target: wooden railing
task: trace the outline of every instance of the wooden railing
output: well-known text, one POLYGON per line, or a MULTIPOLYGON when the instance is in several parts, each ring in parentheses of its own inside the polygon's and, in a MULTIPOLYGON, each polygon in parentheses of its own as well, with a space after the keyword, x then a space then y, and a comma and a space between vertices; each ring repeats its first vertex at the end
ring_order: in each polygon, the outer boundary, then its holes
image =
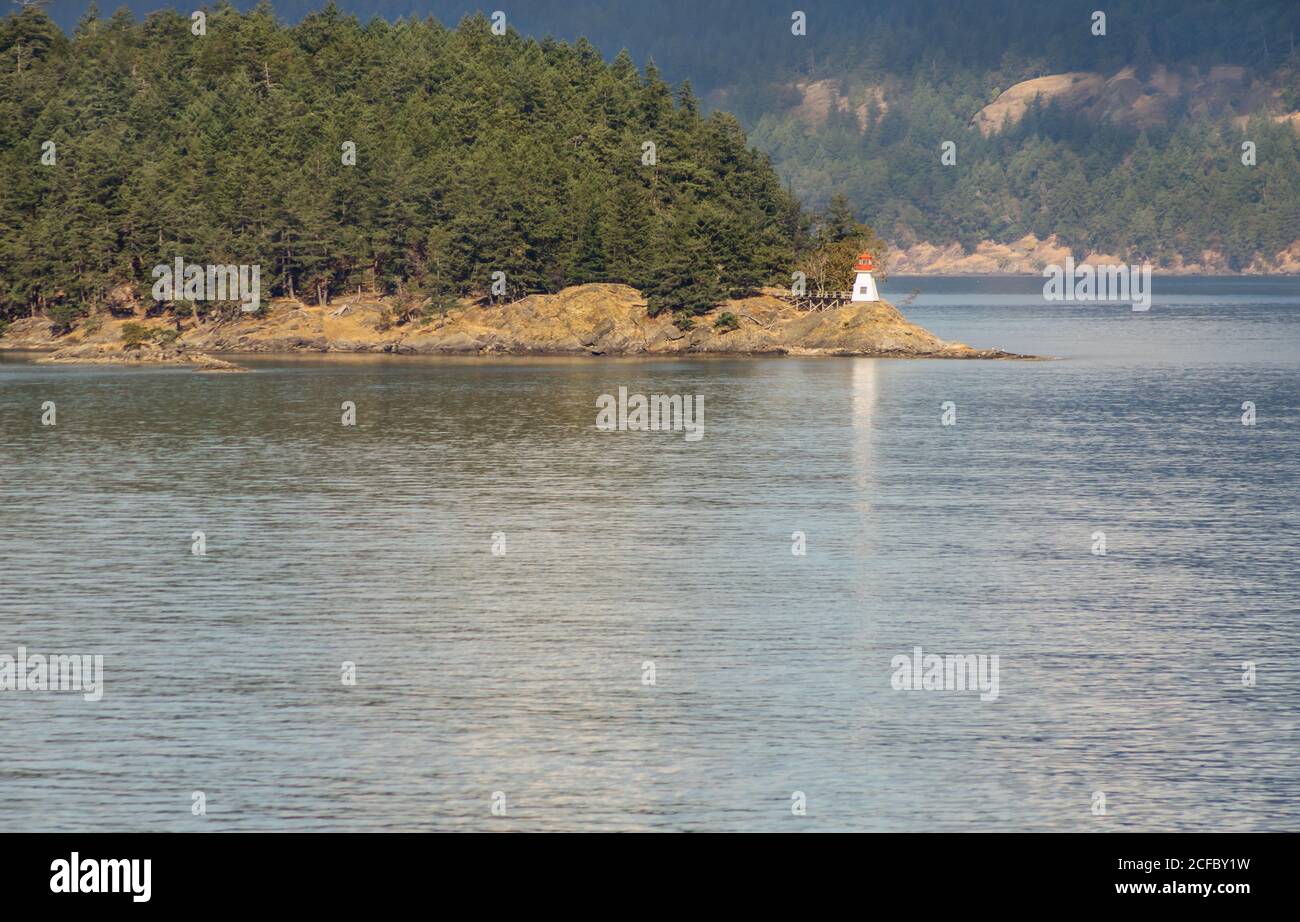
POLYGON ((853 292, 827 292, 798 294, 793 291, 776 295, 781 299, 793 304, 798 310, 813 311, 823 311, 839 308, 850 302, 853 296, 853 292))

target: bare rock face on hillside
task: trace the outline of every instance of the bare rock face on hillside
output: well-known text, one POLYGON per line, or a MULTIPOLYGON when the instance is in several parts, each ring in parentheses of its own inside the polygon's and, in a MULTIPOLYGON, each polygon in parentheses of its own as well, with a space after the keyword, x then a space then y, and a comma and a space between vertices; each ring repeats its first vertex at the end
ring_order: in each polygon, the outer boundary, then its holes
POLYGON ((1106 82, 1099 73, 1074 72, 1045 76, 1017 83, 1002 93, 991 103, 980 110, 972 119, 972 123, 985 137, 1018 123, 1035 99, 1039 99, 1044 105, 1053 100, 1069 111, 1094 101, 1106 82))
MULTIPOLYGON (((888 302, 866 302, 820 312, 800 311, 771 291, 720 305, 713 313, 677 323, 669 314, 648 317, 646 303, 635 289, 620 284, 587 284, 549 295, 534 295, 506 305, 461 305, 421 322, 392 326, 384 301, 371 298, 341 299, 328 306, 306 306, 283 298, 272 302, 266 316, 242 316, 230 321, 189 327, 169 349, 122 347, 120 320, 101 321, 92 336, 76 331, 63 338, 48 338, 36 348, 60 348, 50 360, 205 365, 206 353, 361 352, 463 355, 574 355, 745 354, 846 355, 947 358, 1010 358, 1008 353, 946 342, 908 321, 888 302)), ((32 349, 38 331, 27 323, 18 330, 20 341, 32 349)), ((4 338, 0 346, 22 349, 4 338)))
POLYGON ((1193 69, 1174 71, 1158 65, 1143 79, 1131 65, 1108 77, 1093 72, 1076 72, 1043 76, 1015 84, 974 115, 971 124, 986 137, 1020 121, 1036 97, 1044 105, 1055 101, 1065 112, 1082 114, 1093 122, 1105 121, 1139 130, 1166 125, 1183 107, 1193 117, 1234 118, 1243 123, 1249 114, 1264 110, 1270 111, 1274 120, 1300 125, 1284 108, 1279 87, 1250 79, 1243 67, 1217 66, 1203 72, 1193 69))
POLYGON ((791 111, 799 121, 810 127, 819 128, 826 123, 832 112, 851 115, 856 120, 859 132, 865 132, 873 125, 872 114, 874 108, 876 124, 889 111, 889 103, 885 95, 884 87, 876 85, 860 88, 852 98, 844 92, 843 80, 823 79, 818 81, 796 83, 793 88, 798 100, 791 111))

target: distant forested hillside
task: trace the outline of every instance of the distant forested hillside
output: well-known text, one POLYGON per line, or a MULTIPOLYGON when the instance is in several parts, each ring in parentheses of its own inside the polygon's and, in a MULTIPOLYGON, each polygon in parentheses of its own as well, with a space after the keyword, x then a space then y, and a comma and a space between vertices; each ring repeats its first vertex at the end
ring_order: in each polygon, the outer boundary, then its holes
POLYGON ((720 112, 704 117, 688 84, 675 91, 652 68, 640 73, 626 54, 607 63, 592 45, 493 35, 482 17, 448 30, 434 21, 361 23, 332 9, 285 28, 265 8, 245 15, 225 7, 209 15, 204 37, 192 36, 189 18, 168 10, 138 23, 126 12, 102 21, 88 16, 69 39, 37 8, 0 21, 0 146, 0 309, 9 316, 39 309, 63 319, 99 305, 123 281, 149 290, 151 268, 180 256, 190 262, 261 265, 263 290, 317 300, 358 287, 434 300, 490 290, 494 272, 504 272, 510 296, 596 280, 626 281, 648 293, 655 308, 698 310, 728 293, 788 277, 805 219, 764 156, 750 148, 736 119, 720 112), (355 166, 344 163, 347 141, 355 144, 355 166), (46 141, 54 142, 54 163, 42 162, 46 141))
POLYGON ((805 203, 816 207, 838 192, 897 247, 923 241, 974 246, 983 239, 1009 243, 1027 234, 1056 235, 1079 254, 1096 252, 1161 262, 1196 261, 1206 249, 1220 252, 1233 270, 1272 256, 1300 239, 1300 60, 1294 41, 1300 30, 1300 3, 1140 2, 1109 8, 1105 37, 1090 34, 1092 3, 882 3, 860 15, 855 50, 841 44, 767 79, 717 91, 713 98, 741 114, 755 144, 771 154, 781 174, 805 203), (1005 99, 1042 92, 1021 111, 1005 99), (1242 163, 1244 141, 1253 144, 1254 164, 1242 163), (944 142, 952 142, 952 165, 940 160, 944 142))

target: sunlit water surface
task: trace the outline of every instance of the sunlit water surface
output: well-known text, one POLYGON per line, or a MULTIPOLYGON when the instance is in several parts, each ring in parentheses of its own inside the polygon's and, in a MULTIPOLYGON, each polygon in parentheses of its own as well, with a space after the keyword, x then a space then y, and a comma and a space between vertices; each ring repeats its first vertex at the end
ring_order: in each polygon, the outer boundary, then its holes
POLYGON ((74 693, 0 691, 0 816, 6 829, 234 830, 437 829, 651 830, 1300 830, 1300 486, 1300 284, 1295 280, 1157 280, 1153 309, 1044 304, 1039 279, 892 279, 884 293, 897 301, 919 286, 907 316, 948 339, 1060 357, 1036 363, 844 359, 440 360, 406 357, 249 359, 253 374, 209 377, 184 370, 46 367, 0 358, 0 653, 101 653, 106 692, 96 704, 74 693), (703 396, 705 435, 596 431, 595 399, 618 390, 703 396), (998 655, 1000 695, 891 689, 891 659, 918 646, 931 653, 998 655), (356 428, 340 425, 342 402, 356 402, 356 428), (57 426, 40 425, 42 402, 56 402, 57 426), (190 554, 194 531, 206 533, 207 556, 190 554), (191 815, 193 792, 205 792, 207 816, 191 815), (1256 404, 1257 425, 1242 425, 1243 402, 1256 404), (342 663, 356 663, 356 686, 342 684, 342 663), (792 815, 793 792, 806 795, 807 816, 792 815), (792 554, 793 532, 806 534, 806 557, 792 554), (940 425, 945 401, 955 404, 956 426, 940 425), (492 816, 494 791, 504 793, 506 816, 492 816), (1106 816, 1093 815, 1094 792, 1105 792, 1106 816), (1255 663, 1256 686, 1242 685, 1245 662, 1255 663))

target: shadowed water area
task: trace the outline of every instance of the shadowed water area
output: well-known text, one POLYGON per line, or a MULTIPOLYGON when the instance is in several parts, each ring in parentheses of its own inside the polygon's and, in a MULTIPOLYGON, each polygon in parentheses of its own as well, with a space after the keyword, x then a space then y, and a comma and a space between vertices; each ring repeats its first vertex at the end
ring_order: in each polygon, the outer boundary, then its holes
POLYGON ((1300 281, 1156 278, 1153 307, 1044 304, 1038 279, 893 279, 883 293, 893 300, 922 287, 906 316, 949 340, 1060 357, 1047 363, 838 359, 462 360, 403 357, 252 357, 250 375, 206 376, 169 368, 51 367, 0 354, 0 652, 102 654, 104 699, 69 692, 0 691, 0 813, 9 829, 233 830, 420 829, 1252 830, 1300 828, 1300 502, 1300 281), (596 431, 596 399, 623 386, 632 393, 702 395, 705 433, 596 431), (998 655, 999 693, 893 690, 891 659, 919 645, 928 653, 998 655), (56 402, 57 426, 41 426, 42 402, 56 402), (356 402, 357 426, 341 426, 342 402, 356 402), (192 792, 206 793, 207 816, 191 816, 192 792), (791 815, 792 792, 807 795, 807 817, 791 815), (194 531, 206 533, 206 557, 190 554, 194 531), (806 533, 807 556, 792 555, 792 532, 806 533), (1242 426, 1243 401, 1257 405, 1257 425, 1242 426), (507 816, 490 815, 495 791, 506 794, 507 816), (1256 687, 1242 686, 1243 662, 1256 663, 1256 687), (1107 816, 1091 814, 1095 791, 1106 792, 1107 816), (955 403, 956 426, 941 426, 943 402, 955 403), (356 663, 356 686, 340 682, 343 662, 356 663))

